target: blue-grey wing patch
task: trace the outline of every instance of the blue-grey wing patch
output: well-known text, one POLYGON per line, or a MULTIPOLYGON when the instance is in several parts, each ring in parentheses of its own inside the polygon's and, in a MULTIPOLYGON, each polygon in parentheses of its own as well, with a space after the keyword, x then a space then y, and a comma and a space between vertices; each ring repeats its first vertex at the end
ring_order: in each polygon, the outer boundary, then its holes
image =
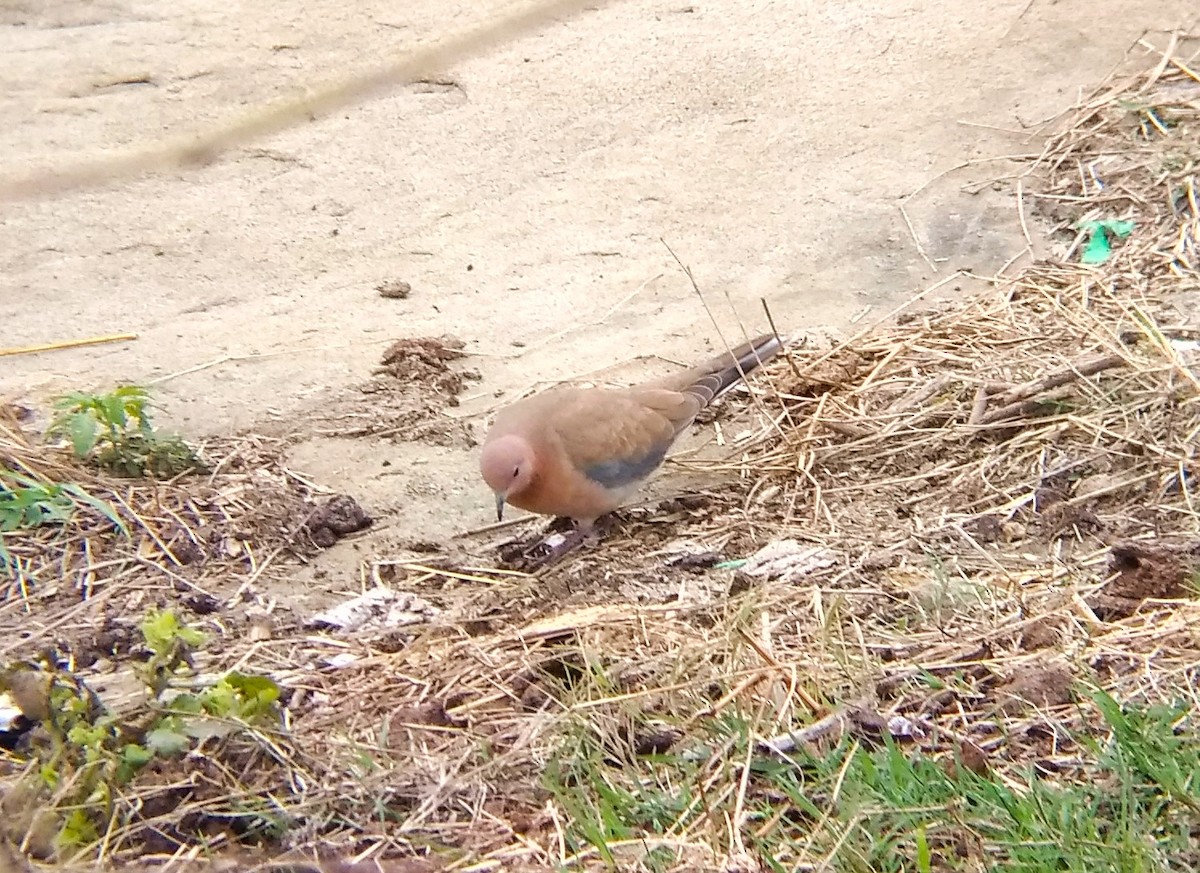
POLYGON ((601 462, 585 467, 583 471, 588 478, 606 488, 615 490, 637 483, 648 477, 664 460, 668 446, 659 446, 642 456, 601 462))

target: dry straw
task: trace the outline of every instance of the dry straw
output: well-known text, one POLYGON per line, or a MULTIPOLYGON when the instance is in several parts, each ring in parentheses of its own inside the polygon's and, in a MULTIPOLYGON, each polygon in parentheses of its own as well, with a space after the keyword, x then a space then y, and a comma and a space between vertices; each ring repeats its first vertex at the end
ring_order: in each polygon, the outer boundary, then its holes
MULTIPOLYGON (((366 859, 434 855, 460 870, 591 868, 601 860, 599 848, 571 847, 572 813, 541 781, 568 750, 603 749, 602 763, 665 749, 703 761, 691 802, 651 835, 609 846, 623 869, 672 869, 729 869, 756 835, 791 828, 787 869, 821 869, 830 863, 829 821, 751 818, 761 787, 749 776, 748 759, 868 725, 910 726, 921 754, 942 757, 968 743, 985 755, 996 779, 1016 785, 1031 762, 1065 780, 1081 767, 1071 733, 1096 729, 1096 713, 1071 701, 1076 681, 1098 685, 1125 702, 1192 699, 1200 609, 1186 591, 1137 590, 1109 572, 1113 544, 1133 542, 1148 566, 1168 567, 1200 534, 1196 508, 1200 254, 1200 82, 1184 50, 1195 42, 1175 37, 1167 53, 1106 86, 1069 118, 1020 183, 1027 227, 1047 227, 1059 253, 974 298, 944 302, 824 350, 801 349, 766 372, 771 390, 758 413, 773 417, 713 471, 738 478, 740 489, 633 522, 603 548, 532 577, 438 554, 371 565, 371 578, 418 594, 444 609, 435 623, 389 637, 338 639, 279 620, 274 638, 253 642, 230 633, 211 665, 270 673, 288 688, 286 729, 226 747, 217 744, 124 801, 128 821, 103 844, 108 860, 129 859, 152 845, 186 859, 203 830, 210 849, 228 846, 231 832, 212 825, 254 805, 291 824, 283 845, 294 852, 366 859), (808 571, 773 579, 707 566, 789 537, 819 556, 808 571), (1081 265, 1078 221, 1133 220, 1134 230, 1102 265, 1081 265), (753 734, 749 753, 720 738, 713 726, 736 714, 753 734), (940 691, 918 678, 945 679, 940 691)), ((121 542, 89 522, 9 543, 26 572, 0 614, 11 640, 24 631, 40 645, 79 633, 112 605, 176 590, 248 591, 285 564, 291 534, 261 494, 308 496, 276 459, 238 449, 195 496, 183 482, 149 486, 90 479, 83 484, 122 507, 132 538, 121 542), (178 535, 200 541, 200 527, 245 532, 248 554, 183 566, 172 552, 178 535), (53 578, 63 597, 26 583, 53 578)), ((58 478, 82 475, 9 427, 2 434, 4 463, 58 478)), ((602 765, 603 778, 632 791, 655 770, 602 765)), ((232 606, 219 618, 232 630, 243 619, 232 606)))

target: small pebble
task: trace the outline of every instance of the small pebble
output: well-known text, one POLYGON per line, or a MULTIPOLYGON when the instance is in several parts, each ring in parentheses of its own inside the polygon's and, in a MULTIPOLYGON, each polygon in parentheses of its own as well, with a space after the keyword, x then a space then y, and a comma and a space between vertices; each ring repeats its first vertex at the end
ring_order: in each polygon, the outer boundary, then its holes
POLYGON ((376 290, 381 297, 388 299, 407 299, 412 291, 410 283, 396 279, 392 279, 383 282, 376 286, 376 290))

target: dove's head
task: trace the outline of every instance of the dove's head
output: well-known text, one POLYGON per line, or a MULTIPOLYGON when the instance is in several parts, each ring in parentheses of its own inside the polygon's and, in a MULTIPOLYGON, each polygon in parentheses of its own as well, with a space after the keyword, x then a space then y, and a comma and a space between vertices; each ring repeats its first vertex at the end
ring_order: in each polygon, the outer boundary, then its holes
POLYGON ((536 455, 528 441, 517 435, 509 434, 488 442, 483 448, 480 461, 480 470, 485 481, 496 496, 497 520, 502 520, 504 506, 509 499, 519 496, 532 486, 536 473, 536 455))

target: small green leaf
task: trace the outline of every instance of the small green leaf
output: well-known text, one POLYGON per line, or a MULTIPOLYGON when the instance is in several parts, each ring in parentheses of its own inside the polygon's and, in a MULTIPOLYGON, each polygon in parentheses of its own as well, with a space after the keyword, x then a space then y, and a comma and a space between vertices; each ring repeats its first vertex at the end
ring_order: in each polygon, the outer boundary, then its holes
POLYGON ((923 827, 918 827, 915 834, 917 853, 917 870, 921 873, 930 873, 931 869, 931 851, 923 827))
POLYGON ((29 507, 36 515, 30 515, 31 526, 47 523, 64 523, 69 520, 72 508, 70 503, 64 499, 59 488, 47 489, 43 499, 38 500, 29 507), (36 522, 32 521, 36 516, 36 522))
POLYGON ((103 414, 106 421, 110 426, 114 426, 119 429, 123 429, 127 422, 125 401, 117 392, 99 397, 103 410, 103 414))
POLYGON ((148 763, 154 759, 154 752, 140 744, 132 743, 124 746, 121 750, 120 759, 115 776, 115 781, 119 784, 127 783, 148 763))
POLYGON ((50 763, 45 763, 39 769, 39 775, 43 783, 52 790, 56 789, 60 781, 60 775, 58 770, 50 763))
POLYGON ((199 698, 195 695, 187 693, 183 693, 173 697, 170 701, 169 705, 172 712, 184 714, 200 714, 203 710, 203 705, 199 698))
POLYGON ((55 841, 59 848, 66 849, 75 849, 94 844, 98 839, 98 833, 96 827, 84 809, 78 808, 71 811, 64 821, 55 841))
POLYGON ((112 505, 95 497, 79 486, 71 482, 62 486, 62 490, 78 502, 86 505, 95 510, 114 525, 123 536, 128 536, 129 532, 125 524, 112 505))
POLYGON ((200 631, 180 623, 175 613, 170 610, 162 611, 150 611, 143 619, 141 626, 142 634, 148 648, 157 654, 164 655, 170 651, 177 640, 190 647, 194 648, 203 644, 206 636, 200 631))
POLYGON ((146 746, 154 753, 164 756, 176 756, 186 750, 189 744, 189 737, 181 732, 165 727, 160 727, 148 732, 145 738, 146 746))
POLYGON ((131 415, 140 416, 150 396, 144 387, 136 385, 120 385, 112 393, 125 401, 127 410, 131 410, 131 415))
POLYGON ((98 430, 95 419, 89 413, 80 411, 69 416, 66 423, 66 430, 71 441, 73 450, 77 458, 83 458, 94 448, 98 437, 98 430))
POLYGON ((61 411, 78 411, 86 407, 89 396, 80 392, 70 392, 56 398, 54 401, 55 408, 61 411))
POLYGON ((281 691, 277 683, 268 677, 257 675, 249 675, 232 672, 220 680, 231 687, 242 700, 242 714, 247 717, 255 717, 269 713, 273 704, 279 699, 281 691))
POLYGON ((173 642, 178 623, 173 613, 169 611, 156 611, 152 610, 146 614, 141 624, 141 630, 147 647, 157 654, 163 654, 168 650, 173 642))
POLYGON ((140 767, 150 762, 154 756, 153 751, 134 742, 123 747, 122 752, 122 760, 132 765, 140 767))
POLYGON ((230 685, 222 680, 209 688, 202 694, 202 701, 205 712, 222 717, 232 717, 238 714, 237 700, 236 693, 230 685))
POLYGON ((202 631, 185 626, 181 626, 178 632, 178 636, 184 643, 193 648, 201 647, 206 641, 207 637, 202 631))
POLYGON ((149 416, 146 408, 148 404, 148 395, 145 390, 138 386, 121 386, 113 393, 122 398, 124 410, 128 417, 136 420, 143 433, 149 433, 151 429, 149 416))
POLYGON ((83 721, 72 726, 67 733, 67 740, 74 745, 84 748, 100 748, 108 733, 102 726, 88 724, 83 721))

